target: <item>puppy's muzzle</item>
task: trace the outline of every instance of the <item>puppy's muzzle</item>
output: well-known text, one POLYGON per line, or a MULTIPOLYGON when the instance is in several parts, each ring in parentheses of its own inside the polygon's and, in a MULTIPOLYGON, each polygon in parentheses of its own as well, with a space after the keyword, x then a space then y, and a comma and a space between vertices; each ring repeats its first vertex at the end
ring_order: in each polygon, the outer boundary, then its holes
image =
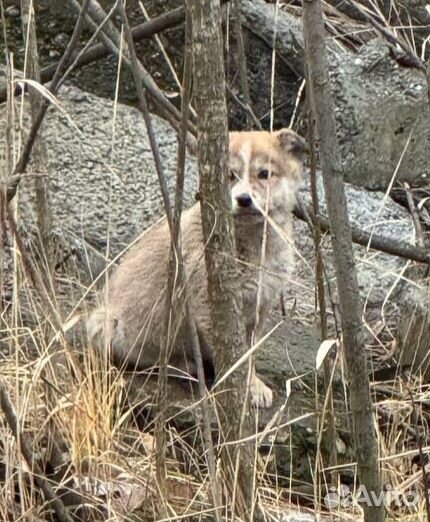
POLYGON ((243 193, 237 196, 236 195, 236 200, 239 207, 245 208, 250 207, 254 204, 250 195, 245 193, 243 193))

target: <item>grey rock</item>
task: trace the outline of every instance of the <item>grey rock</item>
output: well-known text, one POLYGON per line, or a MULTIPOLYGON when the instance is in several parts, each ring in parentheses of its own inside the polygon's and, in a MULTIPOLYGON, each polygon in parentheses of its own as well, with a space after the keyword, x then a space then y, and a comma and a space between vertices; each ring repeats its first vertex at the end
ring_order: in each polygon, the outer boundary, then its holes
MULTIPOLYGON (((65 252, 78 252, 78 259, 93 280, 106 266, 107 260, 119 255, 143 230, 163 215, 160 192, 144 124, 140 113, 135 109, 119 104, 116 109, 115 126, 112 122, 115 114, 113 102, 81 91, 73 87, 63 87, 59 97, 59 102, 68 115, 55 109, 49 111, 42 133, 47 144, 50 178, 50 196, 56 237, 61 239, 65 252)), ((306 224, 295 220, 296 267, 285 287, 286 308, 290 318, 281 324, 266 342, 257 358, 261 373, 280 390, 280 400, 285 396, 285 380, 299 373, 313 370, 319 342, 319 334, 313 326, 315 285, 313 240, 306 224)), ((385 254, 355 247, 360 289, 367 308, 379 308, 409 299, 413 302, 417 283, 408 280, 405 261, 385 254)), ((409 214, 381 192, 372 192, 348 184, 346 188, 351 221, 369 231, 410 242, 413 237, 413 227, 409 214)), ((161 119, 154 117, 153 121, 169 186, 174 184, 176 164, 176 137, 174 131, 161 119)), ((31 183, 27 180, 22 182, 20 199, 24 225, 27 230, 34 230, 34 195, 31 183)), ((186 175, 186 204, 192 203, 197 181, 196 163, 189 158, 186 175)), ((332 287, 336 287, 329 237, 322 241, 327 273, 332 287)), ((300 197, 310 203, 309 181, 305 178, 300 197)), ((319 196, 324 214, 325 208, 322 187, 319 181, 319 196)), ((271 324, 276 325, 280 318, 275 312, 271 324)))
POLYGON ((374 189, 384 189, 389 186, 391 180, 428 183, 430 179, 430 122, 429 104, 425 74, 415 69, 401 66, 390 57, 388 47, 378 40, 365 46, 355 55, 341 55, 331 61, 331 76, 338 132, 340 168, 346 179, 356 185, 374 189))
MULTIPOLYGON (((77 248, 95 250, 108 259, 118 255, 148 224, 154 222, 163 215, 160 191, 151 150, 142 116, 138 110, 119 104, 115 109, 113 101, 99 98, 72 87, 62 87, 58 100, 65 113, 53 108, 49 110, 44 123, 42 135, 48 146, 48 167, 50 174, 50 197, 53 214, 55 233, 77 248)), ((172 189, 175 183, 177 138, 175 134, 163 120, 153 115, 153 124, 168 185, 172 189)), ((35 202, 31 183, 21 183, 21 209, 27 223, 32 227, 34 220, 32 209, 35 202)), ((185 203, 190 204, 193 200, 196 184, 196 171, 194 159, 187 162, 185 186, 185 203)), ((89 266, 93 275, 99 273, 100 267, 89 266)), ((90 265, 94 260, 94 256, 89 255, 90 265)))
MULTIPOLYGON (((345 186, 350 222, 367 232, 413 244, 414 234, 414 228, 410 214, 403 208, 382 192, 370 192, 347 183, 345 186)), ((407 272, 402 274, 407 268, 408 262, 403 259, 355 245, 354 250, 356 258, 357 276, 362 299, 370 306, 380 306, 390 295, 392 299, 403 299, 403 295, 407 288, 416 287, 416 283, 407 280, 407 272)), ((305 223, 296 221, 296 242, 300 256, 297 265, 296 273, 305 286, 309 281, 309 277, 313 272, 314 246, 305 223)), ((332 258, 330 237, 326 237, 322 245, 329 277, 334 282, 335 277, 332 258)), ((318 194, 322 214, 327 215, 324 195, 321 179, 318 175, 318 194)), ((311 197, 309 187, 309 182, 306 178, 300 196, 305 204, 311 205, 311 197)))
MULTIPOLYGON (((371 189, 384 189, 388 187, 392 178, 401 181, 428 183, 430 179, 430 118, 427 84, 424 73, 414 68, 402 66, 390 57, 388 46, 379 39, 371 41, 355 54, 328 39, 327 46, 339 146, 339 168, 348 182, 371 189)), ((262 0, 240 0, 244 26, 272 47, 276 34, 276 48, 282 60, 298 74, 303 76, 304 50, 301 19, 262 0)))

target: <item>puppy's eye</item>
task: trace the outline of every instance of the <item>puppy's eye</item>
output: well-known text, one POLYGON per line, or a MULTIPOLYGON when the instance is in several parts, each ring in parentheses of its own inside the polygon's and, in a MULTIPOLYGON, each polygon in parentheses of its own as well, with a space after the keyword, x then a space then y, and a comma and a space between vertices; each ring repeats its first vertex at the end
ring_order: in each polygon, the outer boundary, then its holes
POLYGON ((230 181, 236 181, 238 178, 237 174, 232 170, 230 170, 230 181))
POLYGON ((269 171, 267 169, 263 169, 258 172, 258 179, 260 179, 267 180, 269 177, 269 171))

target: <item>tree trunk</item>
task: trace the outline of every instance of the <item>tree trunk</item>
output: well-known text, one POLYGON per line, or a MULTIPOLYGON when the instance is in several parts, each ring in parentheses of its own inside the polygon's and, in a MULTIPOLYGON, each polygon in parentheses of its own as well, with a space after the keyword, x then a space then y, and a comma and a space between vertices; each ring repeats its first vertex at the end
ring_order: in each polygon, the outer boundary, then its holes
MULTIPOLYGON (((353 419, 356 458, 358 463, 358 472, 361 484, 366 488, 370 496, 372 491, 377 499, 381 491, 378 460, 378 451, 363 338, 361 319, 362 310, 352 247, 352 239, 342 176, 337 168, 337 144, 335 123, 324 40, 324 27, 320 0, 303 0, 303 16, 306 58, 311 106, 315 118, 319 140, 324 187, 332 233, 331 234, 338 288, 344 351, 348 374, 351 407, 353 419)), ((380 522, 384 521, 384 505, 379 506, 363 504, 365 521, 380 522)))
MULTIPOLYGON (((201 211, 205 244, 205 259, 208 277, 208 290, 212 316, 216 372, 218 376, 229 368, 246 350, 245 332, 242 313, 242 299, 239 276, 235 262, 235 247, 228 176, 228 136, 220 4, 219 0, 190 1, 193 31, 194 101, 198 116, 198 151, 201 211)), ((221 452, 222 480, 224 488, 224 503, 238 516, 245 520, 250 520, 253 502, 253 445, 223 445, 221 452)), ((242 366, 226 381, 222 393, 217 395, 220 410, 222 444, 249 436, 253 432, 249 408, 249 402, 246 398, 247 368, 242 366)))

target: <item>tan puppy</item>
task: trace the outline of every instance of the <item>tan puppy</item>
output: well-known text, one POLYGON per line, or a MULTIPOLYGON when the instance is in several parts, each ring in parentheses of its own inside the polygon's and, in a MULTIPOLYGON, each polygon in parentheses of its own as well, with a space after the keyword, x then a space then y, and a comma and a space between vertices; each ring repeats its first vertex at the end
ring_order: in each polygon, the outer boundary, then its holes
MULTIPOLYGON (((270 308, 279 303, 281 290, 292 265, 292 240, 291 213, 302 172, 302 158, 306 145, 303 139, 290 130, 284 129, 273 133, 263 131, 230 133, 231 189, 238 263, 242 285, 245 320, 248 346, 263 334, 264 320, 270 308), (265 251, 262 257, 262 243, 266 229, 265 251), (259 306, 257 315, 257 294, 259 306)), ((157 365, 164 331, 165 298, 170 242, 169 230, 165 220, 149 229, 124 257, 108 284, 105 305, 93 312, 87 323, 89 338, 95 340, 100 349, 109 349, 115 363, 139 369, 145 369, 157 365)), ((203 251, 204 245, 200 212, 200 205, 196 204, 183 214, 181 224, 182 249, 187 277, 187 291, 197 327, 205 366, 213 368, 212 329, 207 290, 207 277, 203 251)), ((195 368, 181 303, 179 299, 173 309, 173 324, 175 339, 169 361, 170 366, 195 374, 195 368)), ((271 407, 272 391, 252 372, 251 389, 252 404, 262 407, 271 407)))

